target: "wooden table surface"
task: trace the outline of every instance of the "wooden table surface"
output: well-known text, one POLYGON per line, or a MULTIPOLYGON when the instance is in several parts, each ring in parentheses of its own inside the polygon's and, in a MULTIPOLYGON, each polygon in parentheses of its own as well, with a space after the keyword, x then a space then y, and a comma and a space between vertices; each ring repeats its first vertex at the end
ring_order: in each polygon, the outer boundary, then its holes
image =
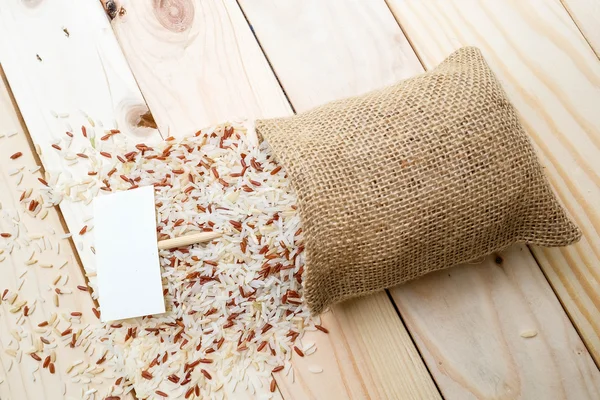
MULTIPOLYGON (((95 365, 100 355, 92 341, 72 349, 60 331, 98 324, 93 296, 76 286, 94 285, 93 234, 77 235, 91 215, 90 198, 27 210, 31 200, 38 200, 44 171, 67 171, 66 161, 50 149, 69 127, 98 125, 116 127, 135 140, 188 135, 205 126, 238 117, 253 118, 292 115, 331 100, 363 93, 431 69, 457 48, 466 45, 478 46, 507 91, 536 147, 554 189, 585 235, 579 244, 561 249, 515 246, 478 263, 437 272, 410 283, 336 306, 322 317, 331 334, 310 334, 319 350, 307 358, 293 358, 296 381, 278 377, 276 393, 227 393, 227 398, 350 399, 600 399, 600 163, 600 4, 583 0, 284 0, 202 0, 116 1, 117 15, 110 21, 101 2, 69 0, 4 0, 0 6, 0 63, 3 70, 0 85, 0 231, 13 236, 0 238, 0 294, 8 289, 0 303, 0 399, 100 399, 118 392, 115 371, 95 365), (29 356, 35 351, 52 360, 54 375, 29 356), (325 370, 320 374, 309 373, 308 367, 317 363, 325 370), (36 326, 54 318, 55 330, 36 326), (88 372, 74 377, 77 368, 88 372), (83 313, 74 319, 69 312, 83 313)), ((69 165, 74 174, 87 172, 69 165)))

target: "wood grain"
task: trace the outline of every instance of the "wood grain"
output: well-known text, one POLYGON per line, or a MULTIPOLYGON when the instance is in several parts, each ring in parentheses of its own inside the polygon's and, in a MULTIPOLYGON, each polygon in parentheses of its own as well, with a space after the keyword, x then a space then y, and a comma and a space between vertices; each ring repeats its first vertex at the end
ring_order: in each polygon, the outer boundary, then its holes
MULTIPOLYGON (((427 361, 442 392, 452 398, 467 396, 493 398, 498 392, 508 398, 519 397, 521 393, 535 393, 541 383, 547 383, 568 372, 573 380, 585 388, 576 393, 565 389, 575 399, 579 395, 590 398, 595 395, 598 376, 591 359, 562 310, 531 255, 527 253, 520 258, 511 258, 505 262, 507 269, 523 269, 522 282, 494 279, 493 275, 480 276, 477 267, 463 267, 461 280, 479 285, 467 285, 453 297, 431 297, 436 293, 452 292, 457 285, 440 274, 407 284, 391 291, 412 333, 425 339, 419 342, 423 352, 429 352, 428 343, 435 342, 451 354, 445 361, 444 369, 455 369, 461 373, 459 384, 468 386, 461 392, 455 389, 453 381, 445 378, 431 356, 427 361), (482 362, 482 351, 486 355, 485 360, 501 360, 511 357, 512 348, 496 344, 507 340, 513 323, 505 318, 496 321, 492 328, 471 309, 486 300, 484 286, 494 291, 497 300, 487 307, 487 312, 511 316, 524 321, 531 312, 542 312, 528 304, 529 298, 521 295, 519 286, 537 288, 538 297, 556 306, 543 309, 550 315, 535 327, 550 339, 537 346, 519 346, 516 361, 492 363, 485 369, 475 367, 482 362), (557 368, 537 369, 533 374, 524 360, 536 360, 538 353, 544 358, 559 356, 569 365, 578 367, 564 370, 557 368), (421 333, 414 321, 425 321, 421 333), (497 393, 487 385, 498 385, 497 393), (457 343, 463 344, 455 353, 457 343)), ((312 100, 332 86, 336 96, 357 94, 370 88, 354 84, 365 80, 374 85, 376 76, 380 86, 423 71, 406 42, 390 40, 401 35, 400 28, 384 15, 370 24, 363 21, 376 14, 377 6, 371 3, 367 6, 350 1, 336 8, 336 3, 311 1, 281 3, 267 0, 242 0, 241 4, 284 89, 297 110, 310 109, 312 100), (387 41, 369 29, 361 30, 361 23, 377 27, 378 31, 387 33, 387 41), (332 16, 347 15, 362 7, 353 23, 332 16), (355 36, 343 32, 347 25, 359 33, 355 36), (404 71, 400 73, 389 65, 403 65, 404 71), (313 72, 309 77, 300 80, 296 74, 304 77, 308 68, 313 72), (396 64, 390 59, 396 55, 396 64)), ((417 21, 421 29, 441 30, 445 27, 436 19, 422 18, 417 21)), ((428 50, 444 44, 443 37, 421 45, 428 50)), ((524 31, 520 36, 520 42, 528 45, 529 37, 524 31)), ((563 38, 565 43, 579 39, 577 31, 571 37, 563 38)), ((480 27, 477 31, 493 36, 498 34, 480 27)), ((488 51, 502 52, 503 45, 488 51)), ((409 34, 411 42, 420 39, 409 34)))
MULTIPOLYGON (((51 373, 28 355, 23 354, 20 363, 5 350, 17 348, 17 343, 10 331, 19 331, 23 338, 19 343, 21 352, 31 348, 30 338, 37 342, 42 335, 34 331, 39 323, 50 318, 52 313, 82 312, 81 323, 74 322, 74 328, 98 321, 91 310, 94 305, 88 292, 78 290, 77 285, 86 286, 83 276, 68 240, 61 240, 60 235, 65 234, 57 211, 53 208, 46 209, 48 215, 42 220, 42 212, 34 216, 26 212, 27 204, 18 202, 23 190, 39 186, 37 178, 42 176, 40 172, 29 173, 38 167, 27 134, 10 97, 6 82, 3 78, 0 82, 0 137, 0 168, 0 233, 14 228, 5 218, 18 218, 20 222, 18 236, 0 239, 0 294, 9 289, 0 306, 0 399, 51 400, 65 398, 82 398, 82 391, 89 385, 73 381, 66 370, 76 359, 92 365, 101 355, 94 344, 85 352, 79 347, 72 349, 52 332, 43 335, 49 342, 58 343, 56 350, 55 375, 51 373), (10 313, 12 306, 7 300, 11 293, 18 293, 18 300, 26 300, 32 311, 25 317, 23 312, 10 313), (60 281, 56 287, 69 289, 74 293, 60 297, 60 309, 54 306, 54 280, 60 275, 60 281), (38 263, 27 266, 33 251, 38 263), (9 157, 17 152, 22 152, 21 156, 14 160, 9 157), (13 170, 22 168, 21 174, 11 175, 13 170), (65 277, 69 278, 66 285, 62 285, 65 277), (43 269, 42 264, 54 266, 43 269), (38 365, 39 371, 30 373, 38 365), (10 253, 11 243, 16 246, 10 253), (58 268, 66 262, 65 267, 58 268)), ((116 377, 107 369, 92 385, 102 397, 106 396, 116 377)), ((46 348, 39 354, 43 360, 51 353, 52 349, 46 348)), ((59 317, 61 321, 59 328, 64 329, 68 324, 59 317)))
POLYGON ((290 113, 290 108, 246 22, 235 1, 204 2, 197 0, 143 1, 124 0, 120 2, 126 14, 113 20, 113 28, 162 133, 178 137, 188 135, 205 126, 238 117, 248 118, 283 115, 290 113))
MULTIPOLYGON (((59 138, 66 138, 65 131, 71 126, 75 137, 69 149, 76 153, 85 139, 79 127, 85 124, 89 140, 93 131, 99 138, 105 129, 117 128, 134 141, 148 143, 162 139, 157 129, 148 128, 148 109, 133 77, 100 3, 96 1, 74 3, 70 1, 44 2, 23 2, 11 0, 0 9, 0 53, 12 88, 33 140, 41 148, 43 165, 54 174, 68 171, 77 177, 86 175, 89 167, 85 162, 70 166, 51 145, 59 138), (94 126, 88 121, 88 117, 94 120, 94 126)), ((77 234, 92 214, 90 202, 75 203, 63 201, 60 206, 70 231, 74 233, 75 244, 81 247, 79 255, 94 288, 95 266, 91 247, 93 243, 93 231, 82 236, 77 234)), ((239 385, 235 390, 227 387, 223 390, 232 398, 256 398, 239 385)), ((277 392, 271 397, 276 399, 281 397, 277 392)), ((268 392, 268 383, 264 391, 268 392)))
MULTIPOLYGON (((172 135, 185 135, 213 122, 239 115, 249 118, 290 115, 292 110, 236 2, 232 0, 221 2, 166 1, 162 10, 156 10, 149 2, 122 2, 127 14, 112 21, 119 41, 161 130, 172 135)), ((348 305, 323 318, 325 326, 330 329, 329 336, 319 332, 305 336, 304 341, 314 341, 318 349, 314 356, 303 358, 293 357, 297 380, 291 384, 285 376, 276 375, 277 384, 285 398, 422 398, 439 398, 438 393, 420 358, 386 295, 380 293, 368 299, 348 305), (323 374, 312 374, 306 369, 313 364, 324 368, 323 374)), ((320 93, 315 93, 314 105, 334 95, 325 87, 320 93)), ((310 25, 304 25, 298 35, 310 32, 310 25)), ((395 23, 387 12, 388 23, 395 23)))
MULTIPOLYGON (((102 137, 104 129, 118 128, 125 134, 140 141, 159 140, 160 136, 157 130, 137 126, 141 115, 148 111, 99 2, 73 2, 65 0, 49 2, 6 0, 0 9, 0 41, 1 61, 34 143, 40 147, 42 161, 47 171, 54 175, 62 171, 67 171, 75 177, 87 175, 89 165, 86 160, 70 167, 62 156, 68 151, 76 153, 86 139, 81 133, 81 126, 86 125, 90 138, 92 131, 102 137), (70 128, 75 136, 69 149, 60 152, 50 146, 57 141, 68 138, 64 133, 70 128), (87 117, 95 121, 93 128, 87 117)), ((77 234, 86 223, 84 220, 92 215, 90 201, 62 202, 61 209, 69 230, 77 234)), ((89 276, 93 277, 95 271, 94 258, 90 248, 93 241, 93 232, 83 236, 75 235, 75 243, 82 248, 78 253, 89 276)), ((94 288, 95 279, 91 279, 91 283, 94 288)))
POLYGON ((292 384, 282 379, 278 379, 279 387, 285 399, 394 399, 398 398, 417 399, 436 399, 440 397, 408 333, 384 292, 339 304, 333 310, 322 315, 322 323, 331 331, 324 340, 318 333, 308 333, 302 341, 315 341, 320 347, 319 351, 310 356, 294 360, 296 382, 292 384), (323 373, 316 375, 308 371, 311 366, 319 366, 325 369, 323 373))
MULTIPOLYGON (((363 93, 411 76, 420 65, 406 40, 383 3, 346 2, 343 6, 334 2, 296 1, 283 3, 265 0, 239 2, 295 110, 300 112, 337 98, 363 93)), ((297 387, 287 388, 283 381, 278 384, 285 398, 326 398, 333 393, 340 393, 338 398, 436 398, 438 394, 413 345, 409 336, 384 293, 334 306, 332 313, 323 316, 327 326, 338 326, 345 336, 329 345, 335 350, 339 343, 348 343, 347 348, 351 349, 360 380, 343 380, 356 384, 361 383, 362 389, 349 387, 335 388, 331 379, 320 382, 313 378, 303 385, 304 390, 299 392, 297 387), (393 353, 382 352, 381 343, 391 341, 393 353), (397 379, 403 370, 413 370, 411 379, 397 379)), ((348 373, 340 367, 341 378, 348 373)))
MULTIPOLYGON (((65 131, 72 128, 75 137, 70 149, 77 149, 85 138, 81 135, 80 126, 85 125, 90 133, 100 134, 104 129, 117 128, 140 141, 161 139, 156 129, 138 127, 140 117, 148 112, 147 108, 124 58, 100 4, 96 2, 73 2, 64 0, 49 2, 8 0, 0 8, 0 58, 32 139, 41 151, 44 168, 53 174, 66 170, 65 160, 51 146, 57 139, 66 138, 65 131), (95 121, 95 129, 88 120, 88 116, 95 121)), ((57 353, 57 373, 49 378, 46 371, 42 372, 41 384, 31 384, 27 363, 24 370, 14 369, 10 376, 10 398, 55 399, 62 398, 62 382, 66 382, 68 398, 83 398, 82 385, 76 384, 65 374, 70 362, 81 359, 92 364, 99 358, 98 354, 85 355, 76 350, 58 348, 57 353)), ((97 320, 90 310, 93 305, 90 295, 73 287, 84 282, 82 271, 67 241, 63 240, 60 254, 72 261, 62 271, 63 279, 68 278, 74 294, 60 299, 60 310, 83 312, 82 322, 94 324, 97 320)), ((93 234, 82 236, 77 234, 92 213, 86 202, 71 203, 63 202, 61 208, 69 230, 75 232, 75 244, 82 246, 78 254, 93 285, 95 269, 90 246, 93 242, 93 234)), ((39 290, 46 297, 46 290, 58 274, 55 269, 39 272, 29 271, 30 279, 21 287, 27 297, 39 290)), ((62 227, 55 213, 51 208, 45 221, 50 221, 49 226, 32 224, 32 231, 50 229, 60 232, 62 227)), ((53 308, 53 298, 49 297, 43 307, 39 305, 36 321, 53 308)), ((83 163, 67 168, 76 176, 87 174, 88 166, 83 163)), ((92 381, 91 385, 99 390, 96 396, 105 396, 109 387, 92 381)), ((44 254, 43 263, 58 266, 60 260, 44 254)), ((11 264, 22 268, 24 254, 16 254, 11 264)), ((28 185, 36 191, 42 186, 34 177, 28 185)), ((20 192, 10 191, 3 194, 14 200, 19 198, 20 192)), ((15 328, 16 320, 6 319, 7 332, 15 328)), ((3 331, 0 335, 3 346, 10 337, 3 331)), ((22 132, 20 146, 28 144, 22 132)), ((110 368, 105 366, 105 375, 112 375, 110 368)), ((11 144, 5 151, 14 150, 11 144)), ((27 167, 35 165, 28 162, 27 167)))
POLYGON ((569 13, 572 18, 575 22, 589 44, 600 59, 600 2, 593 0, 560 0, 569 13))
POLYGON ((295 110, 299 112, 333 100, 364 93, 410 77, 423 70, 409 44, 383 2, 362 2, 354 0, 342 4, 334 1, 295 1, 280 2, 272 0, 241 0, 240 4, 295 110))
MULTIPOLYGON (((490 65, 497 74, 533 140, 554 189, 584 233, 584 238, 576 245, 562 249, 532 248, 537 260, 595 360, 600 360, 599 316, 600 243, 598 209, 600 202, 600 116, 591 105, 600 102, 600 63, 563 7, 558 2, 540 1, 526 2, 487 2, 483 1, 445 2, 389 1, 392 10, 426 67, 431 69, 452 51, 463 45, 475 45, 481 49, 490 65)), ((544 330, 549 333, 569 328, 547 325, 544 330)), ((565 343, 564 353, 573 355, 574 347, 565 343)), ((478 295, 473 294, 474 303, 478 295)))
POLYGON ((479 265, 465 265, 431 274, 413 283, 394 288, 392 294, 445 398, 452 399, 491 399, 495 398, 526 399, 538 398, 551 399, 594 399, 600 397, 600 375, 589 354, 526 246, 513 246, 506 252, 489 257, 479 265), (503 261, 495 262, 499 255, 503 261))

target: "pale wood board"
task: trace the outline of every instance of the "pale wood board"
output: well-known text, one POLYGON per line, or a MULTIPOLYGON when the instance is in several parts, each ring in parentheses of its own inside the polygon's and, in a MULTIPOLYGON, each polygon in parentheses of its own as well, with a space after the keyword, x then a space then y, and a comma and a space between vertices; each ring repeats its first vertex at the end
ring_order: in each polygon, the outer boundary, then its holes
MULTIPOLYGON (((74 327, 99 322, 92 312, 93 303, 89 293, 78 290, 77 285, 86 286, 83 276, 68 240, 59 238, 64 232, 57 210, 53 208, 46 209, 47 215, 42 219, 42 211, 36 217, 25 211, 28 205, 18 202, 24 190, 38 186, 37 178, 43 175, 39 172, 32 172, 37 166, 26 132, 9 94, 4 78, 0 82, 0 137, 0 168, 0 233, 13 228, 2 216, 19 217, 21 224, 18 234, 8 239, 0 238, 0 295, 8 288, 10 293, 18 293, 18 300, 26 300, 33 310, 25 318, 23 312, 11 313, 12 305, 5 299, 0 306, 0 376, 3 381, 0 385, 0 399, 14 399, 51 400, 65 398, 81 399, 85 385, 71 380, 73 373, 67 374, 66 369, 78 359, 87 364, 94 364, 101 355, 101 350, 92 345, 85 353, 81 347, 72 349, 67 346, 69 341, 64 344, 55 333, 43 334, 50 342, 58 344, 56 351, 56 373, 52 374, 28 355, 23 354, 20 362, 6 353, 6 349, 16 349, 16 340, 11 334, 12 330, 20 331, 23 338, 19 343, 22 352, 31 348, 31 336, 37 342, 42 334, 34 331, 39 323, 46 320, 54 313, 82 312, 81 324, 75 322, 74 327), (60 274, 62 277, 56 287, 71 289, 73 293, 60 296, 59 308, 55 307, 53 300, 55 294, 53 282, 60 274), (25 265, 33 253, 37 263, 30 266, 25 265), (36 366, 40 366, 33 381, 31 370, 36 366), (22 156, 14 160, 9 157, 18 151, 22 156), (12 170, 22 168, 21 174, 11 175, 12 170), (43 268, 40 264, 52 264, 53 268, 43 268), (13 251, 9 253, 10 243, 16 244, 13 251), (66 285, 62 284, 66 276, 70 277, 66 285), (40 234, 43 238, 36 239, 40 234)), ((116 378, 109 369, 99 376, 103 381, 89 385, 98 390, 98 395, 106 396, 116 378)), ((51 348, 37 353, 43 359, 51 353, 51 348)), ((66 329, 67 323, 62 320, 58 329, 66 329)), ((31 198, 35 198, 36 190, 31 198)))
POLYGON ((464 265, 431 274, 414 283, 397 287, 392 292, 405 321, 446 399, 488 399, 499 398, 522 399, 597 399, 600 395, 600 374, 589 354, 526 246, 514 246, 500 254, 503 262, 496 262, 497 255, 489 257, 479 265, 464 265), (523 337, 536 334, 532 338, 523 337))
POLYGON ((330 101, 367 92, 406 79, 421 71, 421 66, 404 35, 397 25, 385 4, 380 1, 366 2, 355 0, 342 3, 337 1, 295 0, 283 2, 272 0, 241 0, 240 4, 294 109, 300 112, 330 101))
POLYGON ((158 2, 124 0, 118 3, 126 13, 113 21, 113 28, 139 85, 161 131, 166 134, 178 137, 189 135, 206 126, 239 117, 248 118, 289 114, 290 108, 248 26, 235 1, 226 0, 217 2, 194 0, 158 2))
POLYGON ((282 378, 277 380, 284 399, 394 399, 398 398, 417 399, 439 399, 440 397, 408 333, 386 295, 382 293, 348 301, 334 307, 333 311, 322 315, 323 324, 332 332, 324 339, 319 333, 309 332, 302 341, 316 341, 321 348, 309 357, 294 359, 296 383, 291 384, 282 378), (307 370, 312 366, 319 366, 325 369, 323 373, 315 375, 307 370), (382 348, 387 349, 390 353, 383 352, 382 348))
MULTIPOLYGON (((96 135, 103 133, 99 123, 103 123, 105 129, 120 127, 124 134, 132 135, 142 141, 161 138, 156 130, 136 127, 140 115, 148 111, 117 43, 101 6, 96 2, 80 2, 62 1, 48 2, 11 0, 2 3, 0 10, 0 58, 27 124, 32 139, 42 152, 42 160, 47 171, 54 173, 65 170, 65 161, 50 145, 58 138, 66 138, 65 132, 68 122, 76 136, 70 148, 76 149, 84 140, 79 127, 85 123, 89 132, 94 130, 80 109, 96 122, 96 135), (64 118, 56 118, 53 113, 70 115, 64 118)), ((79 253, 87 272, 93 277, 94 271, 93 255, 89 249, 94 235, 78 236, 77 232, 85 225, 84 219, 91 215, 91 207, 83 204, 62 202, 61 207, 69 230, 74 232, 75 243, 82 243, 82 249, 79 253)), ((87 358, 69 350, 58 352, 57 374, 54 379, 67 382, 69 398, 81 398, 82 394, 75 390, 64 373, 71 361, 87 358)), ((89 294, 75 290, 72 301, 61 300, 61 308, 76 310, 81 307, 84 322, 97 322, 90 309, 93 305, 89 294)), ((82 272, 73 253, 71 263, 63 269, 73 287, 84 282, 82 272)), ((30 395, 34 398, 41 398, 34 389, 19 387, 13 398, 22 398, 30 395)), ((56 274, 43 272, 37 281, 40 286, 51 284, 56 274)), ((68 168, 76 175, 87 174, 87 166, 82 163, 68 168)), ((50 228, 58 232, 61 226, 51 210, 46 220, 52 221, 50 228)), ((54 383, 48 379, 48 398, 61 398, 53 387, 54 383)), ((70 253, 68 241, 63 241, 61 253, 70 253)), ((38 189, 42 185, 34 178, 29 187, 38 189)), ((15 376, 15 381, 29 379, 25 370, 20 377, 15 376)), ((106 395, 100 384, 99 394, 106 395)), ((12 197, 18 199, 17 193, 11 193, 12 197)), ((11 319, 10 329, 16 327, 11 319)), ((99 356, 94 355, 93 365, 99 356)), ((19 266, 23 260, 16 258, 19 266)), ((107 366, 106 373, 112 374, 107 366)))
MULTIPOLYGON (((42 150, 42 161, 47 170, 53 173, 69 171, 75 176, 85 176, 89 168, 84 161, 74 166, 68 166, 62 157, 51 145, 57 137, 65 137, 66 123, 72 126, 75 137, 69 149, 76 153, 85 139, 81 133, 80 126, 85 124, 89 137, 91 131, 96 131, 96 139, 104 134, 105 129, 117 128, 135 142, 151 143, 162 138, 157 130, 138 126, 140 115, 147 113, 148 109, 133 77, 100 2, 95 1, 83 2, 60 1, 51 4, 47 2, 23 2, 13 0, 0 10, 0 54, 17 101, 26 121, 32 139, 42 150), (87 121, 88 116, 94 120, 95 128, 87 121), (64 118, 59 115, 64 113, 69 115, 64 118), (68 29, 69 35, 64 32, 64 28, 68 29)), ((95 270, 94 259, 91 249, 93 242, 93 231, 82 236, 77 234, 84 225, 91 224, 84 220, 93 215, 90 204, 62 201, 61 208, 70 231, 74 233, 75 244, 83 243, 79 253, 87 274, 94 282, 95 270)), ((254 398, 239 385, 234 392, 228 386, 224 389, 233 398, 254 398)), ((272 398, 281 398, 277 391, 272 398)))
POLYGON ((546 172, 557 194, 585 235, 580 243, 563 249, 554 249, 534 247, 533 251, 540 265, 596 362, 600 361, 600 301, 600 219, 598 208, 600 200, 600 117, 596 105, 600 103, 600 62, 560 2, 543 0, 498 2, 476 1, 463 2, 455 1, 442 2, 398 1, 389 0, 391 8, 427 68, 432 68, 454 50, 463 45, 474 45, 480 48, 519 112, 525 127, 533 140, 546 172))
MULTIPOLYGON (((113 21, 114 30, 145 97, 161 130, 175 136, 189 134, 209 124, 238 115, 248 118, 289 115, 292 111, 236 2, 228 0, 217 3, 194 1, 168 3, 169 9, 154 9, 151 3, 125 1, 120 4, 127 12, 113 21), (164 22, 168 11, 172 17, 171 23, 164 22)), ((286 398, 380 398, 391 392, 392 397, 435 398, 439 395, 419 356, 386 295, 381 293, 354 305, 350 304, 323 317, 324 325, 331 330, 329 335, 318 333, 307 335, 306 340, 314 341, 319 350, 314 355, 301 360, 292 358, 299 377, 293 385, 282 374, 276 374, 278 386, 286 398), (305 370, 312 362, 324 368, 323 374, 311 374, 305 370), (378 361, 376 368, 368 369, 371 362, 361 362, 369 358, 378 361), (377 325, 372 325, 379 314, 387 316, 377 325), (400 376, 404 379, 389 379, 400 376)), ((315 104, 329 93, 327 89, 315 94, 315 104)), ((396 62, 402 64, 403 60, 394 55, 396 62)), ((397 67, 398 78, 402 76, 401 68, 397 67)), ((394 22, 388 12, 387 21, 394 22)), ((396 40, 402 37, 399 31, 396 40)))
MULTIPOLYGON (((75 2, 64 0, 50 2, 6 0, 0 9, 0 55, 3 66, 34 143, 40 146, 42 161, 47 172, 55 175, 59 172, 69 171, 73 176, 85 176, 89 168, 88 162, 84 160, 73 166, 68 166, 61 153, 50 146, 56 141, 68 138, 65 132, 70 124, 75 138, 67 151, 78 152, 85 140, 79 127, 86 125, 89 137, 94 130, 99 138, 105 129, 119 128, 122 132, 140 141, 161 139, 158 130, 136 127, 140 116, 148 110, 111 29, 101 4, 94 1, 75 2), (95 122, 95 129, 90 125, 87 116, 95 122), (65 114, 65 118, 55 118, 56 114, 65 114), (67 29, 69 36, 62 29, 67 29)), ((93 232, 84 236, 76 235, 86 223, 85 219, 93 215, 89 201, 63 202, 61 208, 69 230, 74 233, 75 243, 81 243, 79 256, 87 273, 92 276, 95 270, 94 259, 90 246, 93 242, 93 232)))
POLYGON ((596 0, 561 0, 561 1, 575 22, 589 44, 600 59, 600 3, 596 0))
MULTIPOLYGON (((359 22, 350 23, 332 16, 348 15, 356 4, 351 2, 336 10, 336 2, 308 2, 282 3, 266 0, 241 0, 241 4, 286 93, 298 112, 316 105, 309 100, 334 85, 337 96, 344 92, 347 97, 368 89, 354 84, 364 79, 373 81, 373 76, 379 76, 381 86, 394 80, 393 70, 385 70, 385 64, 390 65, 390 55, 401 53, 403 58, 411 60, 411 50, 406 46, 394 45, 379 38, 370 42, 368 37, 379 35, 371 31, 361 32, 359 22), (360 39, 342 41, 345 29, 358 31, 360 39), (304 76, 307 68, 314 72, 309 79, 297 79, 296 74, 304 76), (379 64, 384 65, 379 71, 368 70, 364 64, 371 66, 379 64), (314 55, 327 54, 324 58, 314 55), (345 57, 339 54, 354 55, 345 57)), ((402 306, 406 304, 419 304, 425 300, 418 293, 436 293, 452 290, 454 283, 445 280, 441 275, 410 283, 392 292, 406 320, 421 319, 427 321, 443 320, 445 324, 424 331, 432 341, 443 341, 450 350, 455 339, 464 342, 463 351, 446 361, 448 368, 461 368, 465 365, 476 365, 482 356, 478 351, 469 351, 468 344, 479 341, 490 359, 502 359, 509 355, 503 347, 494 346, 495 338, 480 334, 489 330, 485 320, 476 319, 467 327, 462 322, 460 317, 470 312, 469 304, 476 304, 484 300, 482 291, 475 286, 471 291, 465 290, 453 299, 433 299, 425 310, 402 306), (411 291, 410 288, 423 288, 419 291, 411 291), (443 302, 451 300, 451 307, 443 302)), ((573 381, 587 384, 590 396, 595 392, 597 373, 586 350, 578 339, 576 332, 559 306, 543 310, 553 317, 542 320, 538 328, 553 341, 564 338, 553 330, 560 329, 570 341, 555 346, 548 342, 542 344, 544 354, 559 355, 573 365, 584 365, 586 370, 569 370, 573 381), (573 343, 578 344, 583 355, 573 353, 573 343)), ((518 372, 500 363, 491 365, 484 378, 491 377, 500 383, 516 378, 520 385, 519 390, 530 392, 535 390, 541 382, 549 382, 556 378, 556 370, 541 370, 532 375, 527 373, 528 365, 521 361, 518 372)), ((503 301, 496 302, 490 311, 524 318, 529 308, 527 298, 518 295, 517 282, 487 278, 486 282, 503 301)), ((557 301, 531 255, 527 253, 520 259, 512 259, 506 264, 513 268, 523 268, 529 274, 523 274, 521 285, 544 288, 544 301, 557 301)), ((388 32, 389 37, 396 37, 401 31, 395 23, 382 20, 376 25, 379 32, 388 32)), ((443 381, 430 357, 428 366, 435 370, 434 376, 443 394, 452 393, 450 382, 443 381)), ((418 63, 405 61, 405 74, 397 74, 396 79, 421 72, 423 68, 418 63)), ((540 347, 521 347, 522 358, 535 361, 540 347)), ((371 3, 362 6, 361 21, 374 14, 378 6, 371 3)), ((468 384, 484 380, 475 370, 463 377, 468 384)), ((476 280, 477 268, 465 268, 464 280, 476 280)), ((510 329, 509 321, 503 321, 495 327, 501 334, 510 329)), ((528 36, 522 33, 520 41, 527 42, 528 36)), ((426 46, 436 48, 437 44, 431 41, 426 46)), ((420 22, 424 27, 437 22, 420 22)), ((580 40, 577 31, 571 40, 580 40)), ((416 326, 409 324, 411 331, 416 326)), ((415 39, 409 34, 411 42, 415 39)))
MULTIPOLYGON (((229 119, 252 116, 267 110, 279 113, 289 112, 289 105, 278 87, 252 35, 247 32, 247 25, 235 2, 217 3, 182 2, 168 3, 121 1, 119 5, 120 15, 112 21, 112 27, 161 132, 167 135, 180 138, 193 133, 206 126, 229 119)), ((281 397, 280 391, 269 394, 269 381, 262 379, 263 389, 254 395, 237 384, 235 391, 229 384, 223 388, 228 398, 256 398, 271 395, 276 399, 281 397)))

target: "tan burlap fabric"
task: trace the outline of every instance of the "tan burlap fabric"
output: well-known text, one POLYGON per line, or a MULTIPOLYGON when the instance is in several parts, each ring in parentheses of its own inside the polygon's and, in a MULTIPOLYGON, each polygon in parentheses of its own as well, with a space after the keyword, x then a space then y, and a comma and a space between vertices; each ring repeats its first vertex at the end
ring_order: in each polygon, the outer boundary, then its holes
POLYGON ((549 246, 564 246, 579 240, 580 232, 556 200, 516 112, 477 48, 463 48, 452 54, 436 69, 393 86, 358 97, 333 102, 294 117, 257 121, 257 134, 268 141, 279 161, 285 166, 298 195, 306 246, 305 296, 312 313, 319 313, 335 302, 395 285, 434 271, 479 258, 518 242, 549 246))

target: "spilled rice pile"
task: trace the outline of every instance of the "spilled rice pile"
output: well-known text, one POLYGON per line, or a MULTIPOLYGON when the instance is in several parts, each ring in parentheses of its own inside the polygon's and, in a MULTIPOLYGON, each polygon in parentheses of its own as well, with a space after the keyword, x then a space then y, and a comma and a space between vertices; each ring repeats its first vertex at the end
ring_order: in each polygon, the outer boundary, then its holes
MULTIPOLYGON (((313 343, 301 342, 304 331, 317 329, 327 332, 310 314, 303 301, 302 280, 304 266, 303 235, 294 193, 283 169, 274 161, 266 144, 257 145, 242 125, 222 125, 197 132, 195 136, 180 140, 169 138, 159 143, 133 144, 117 130, 105 131, 102 137, 90 137, 85 128, 76 133, 68 132, 67 140, 75 135, 84 135, 87 145, 73 150, 63 142, 51 147, 71 164, 86 165, 87 177, 77 180, 61 178, 40 181, 44 186, 44 202, 76 201, 84 190, 88 199, 108 193, 150 185, 154 185, 157 216, 157 239, 163 239, 201 231, 223 231, 223 237, 208 244, 159 252, 167 313, 99 326, 93 324, 85 328, 93 331, 89 339, 101 341, 106 351, 98 360, 123 376, 117 386, 127 384, 141 398, 221 398, 239 389, 254 393, 274 392, 276 388, 273 376, 278 373, 293 381, 294 372, 290 362, 291 354, 302 357, 316 351, 313 343)), ((79 235, 93 235, 93 221, 89 220, 79 231, 79 235)), ((311 367, 312 372, 321 372, 320 367, 311 367)), ((114 391, 120 396, 126 390, 114 391)))

